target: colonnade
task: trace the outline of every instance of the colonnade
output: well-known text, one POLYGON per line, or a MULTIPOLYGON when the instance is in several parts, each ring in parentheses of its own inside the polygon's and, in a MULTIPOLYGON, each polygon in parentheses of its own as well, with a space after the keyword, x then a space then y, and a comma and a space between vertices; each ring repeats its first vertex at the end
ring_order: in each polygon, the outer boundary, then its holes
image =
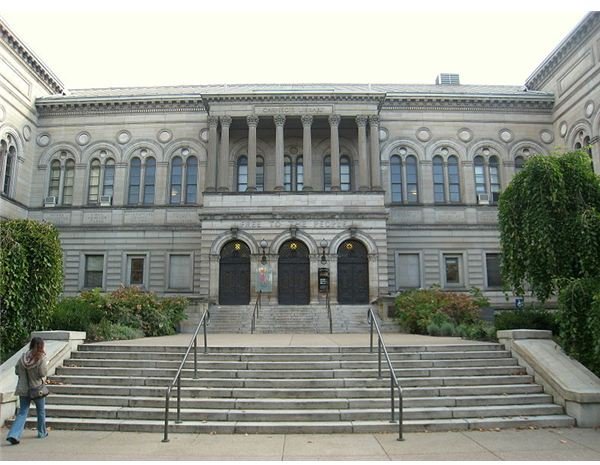
MULTIPOLYGON (((379 129, 379 117, 375 115, 358 115, 354 117, 357 130, 358 152, 358 191, 382 190, 380 166, 379 129), (370 131, 367 136, 367 125, 370 131)), ((216 116, 211 114, 208 118, 209 131, 206 191, 226 192, 230 190, 229 168, 230 144, 230 129, 233 119, 230 115, 216 116), (220 140, 218 130, 220 124, 220 140)), ((275 127, 275 191, 284 191, 284 152, 285 142, 284 129, 288 116, 280 113, 272 116, 275 127)), ((340 191, 340 148, 339 127, 343 117, 335 113, 328 116, 330 131, 331 180, 331 191, 340 191)), ((300 116, 303 130, 303 147, 304 181, 303 190, 310 191, 315 189, 312 171, 313 160, 312 151, 312 127, 314 119, 313 115, 306 114, 300 116)), ((257 129, 261 118, 253 114, 245 117, 248 133, 248 176, 247 191, 252 192, 256 190, 257 129)))

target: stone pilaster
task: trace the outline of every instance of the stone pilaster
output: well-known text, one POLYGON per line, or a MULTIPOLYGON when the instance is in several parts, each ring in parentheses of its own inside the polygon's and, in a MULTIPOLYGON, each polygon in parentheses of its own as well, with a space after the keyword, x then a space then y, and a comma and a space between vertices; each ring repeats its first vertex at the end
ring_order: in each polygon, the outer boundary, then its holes
POLYGON ((248 128, 248 182, 247 191, 251 192, 256 191, 256 170, 257 140, 257 126, 259 122, 259 117, 255 115, 250 115, 246 117, 248 128))
POLYGON ((367 153, 367 141, 366 128, 368 117, 364 115, 359 115, 356 117, 356 121, 358 128, 358 143, 359 165, 359 174, 358 178, 359 182, 359 191, 368 191, 370 188, 367 153))
POLYGON ((311 134, 313 118, 313 115, 303 115, 301 119, 303 127, 303 153, 304 175, 304 185, 303 190, 308 191, 313 190, 312 177, 312 138, 311 134))
POLYGON ((376 114, 369 117, 370 133, 371 164, 371 186, 372 190, 382 190, 381 176, 380 157, 379 130, 379 118, 376 114))
POLYGON ((274 191, 284 191, 283 181, 284 161, 284 135, 285 115, 274 115, 274 122, 276 126, 275 160, 275 184, 274 191))
POLYGON ((208 150, 207 165, 205 181, 205 190, 208 192, 213 192, 216 190, 217 154, 217 140, 218 136, 217 132, 218 126, 218 116, 208 116, 209 131, 208 150))
POLYGON ((333 114, 329 116, 330 129, 331 133, 330 139, 331 149, 331 191, 340 191, 340 161, 339 138, 339 124, 342 118, 338 115, 333 114))
POLYGON ((225 192, 229 191, 229 181, 228 177, 229 173, 229 130, 232 120, 231 116, 220 116, 221 126, 221 140, 219 161, 218 174, 219 183, 218 184, 218 191, 225 192))

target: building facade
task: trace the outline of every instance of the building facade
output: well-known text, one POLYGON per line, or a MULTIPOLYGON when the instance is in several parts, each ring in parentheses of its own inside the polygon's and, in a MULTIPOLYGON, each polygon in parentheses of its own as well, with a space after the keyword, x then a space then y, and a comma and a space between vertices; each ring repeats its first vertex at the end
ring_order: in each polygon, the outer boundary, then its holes
POLYGON ((161 294, 175 294, 225 305, 245 305, 255 301, 259 289, 271 304, 302 305, 324 303, 327 278, 331 301, 336 304, 367 304, 406 289, 438 285, 451 291, 479 287, 495 305, 507 305, 500 283, 497 198, 529 156, 582 147, 589 151, 595 171, 600 172, 600 12, 587 14, 522 86, 459 85, 455 76, 442 75, 434 85, 242 85, 66 90, 60 81, 6 24, 0 21, 0 156, 1 218, 29 218, 53 223, 58 227, 64 252, 65 296, 98 287, 108 292, 122 285, 137 285, 161 294))

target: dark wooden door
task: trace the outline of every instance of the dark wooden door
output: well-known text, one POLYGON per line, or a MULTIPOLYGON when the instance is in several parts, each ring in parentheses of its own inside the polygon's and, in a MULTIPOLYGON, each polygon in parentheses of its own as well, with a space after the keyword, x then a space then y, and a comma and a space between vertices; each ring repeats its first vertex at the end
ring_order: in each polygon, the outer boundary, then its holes
POLYGON ((240 241, 231 241, 224 246, 221 252, 220 260, 219 281, 219 303, 223 305, 247 305, 250 301, 250 251, 247 245, 240 241))
POLYGON ((369 303, 369 287, 368 264, 368 256, 367 251, 363 244, 355 240, 348 240, 341 244, 338 250, 338 302, 341 304, 365 304, 369 303))
POLYGON ((283 244, 279 251, 278 268, 278 299, 280 304, 285 305, 305 305, 310 302, 309 251, 305 244, 296 240, 291 240, 283 244))

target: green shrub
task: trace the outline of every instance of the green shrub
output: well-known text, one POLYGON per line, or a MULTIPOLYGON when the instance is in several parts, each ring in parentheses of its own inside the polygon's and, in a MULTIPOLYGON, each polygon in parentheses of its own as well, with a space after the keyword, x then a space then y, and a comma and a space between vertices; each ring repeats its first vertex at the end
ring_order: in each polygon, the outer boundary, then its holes
POLYGON ((486 322, 480 320, 474 323, 460 325, 457 329, 457 335, 465 339, 474 340, 494 342, 497 342, 496 334, 496 330, 495 326, 487 322, 486 322))
POLYGON ((549 330, 557 337, 559 330, 556 314, 545 309, 531 306, 522 310, 507 310, 496 313, 494 322, 497 330, 524 329, 549 330))
POLYGON ((90 325, 99 323, 101 321, 103 314, 102 308, 99 308, 95 305, 79 297, 68 297, 61 300, 57 305, 51 316, 51 320, 49 325, 50 329, 58 330, 79 331, 86 331, 90 325))
POLYGON ((600 279, 594 278, 574 279, 563 287, 559 295, 559 305, 558 320, 560 328, 560 343, 566 353, 575 358, 597 375, 600 376, 600 279))
POLYGON ((112 323, 106 319, 102 319, 99 323, 91 324, 88 328, 87 340, 92 341, 98 341, 119 340, 136 339, 144 337, 144 333, 139 329, 130 327, 120 324, 112 323))

